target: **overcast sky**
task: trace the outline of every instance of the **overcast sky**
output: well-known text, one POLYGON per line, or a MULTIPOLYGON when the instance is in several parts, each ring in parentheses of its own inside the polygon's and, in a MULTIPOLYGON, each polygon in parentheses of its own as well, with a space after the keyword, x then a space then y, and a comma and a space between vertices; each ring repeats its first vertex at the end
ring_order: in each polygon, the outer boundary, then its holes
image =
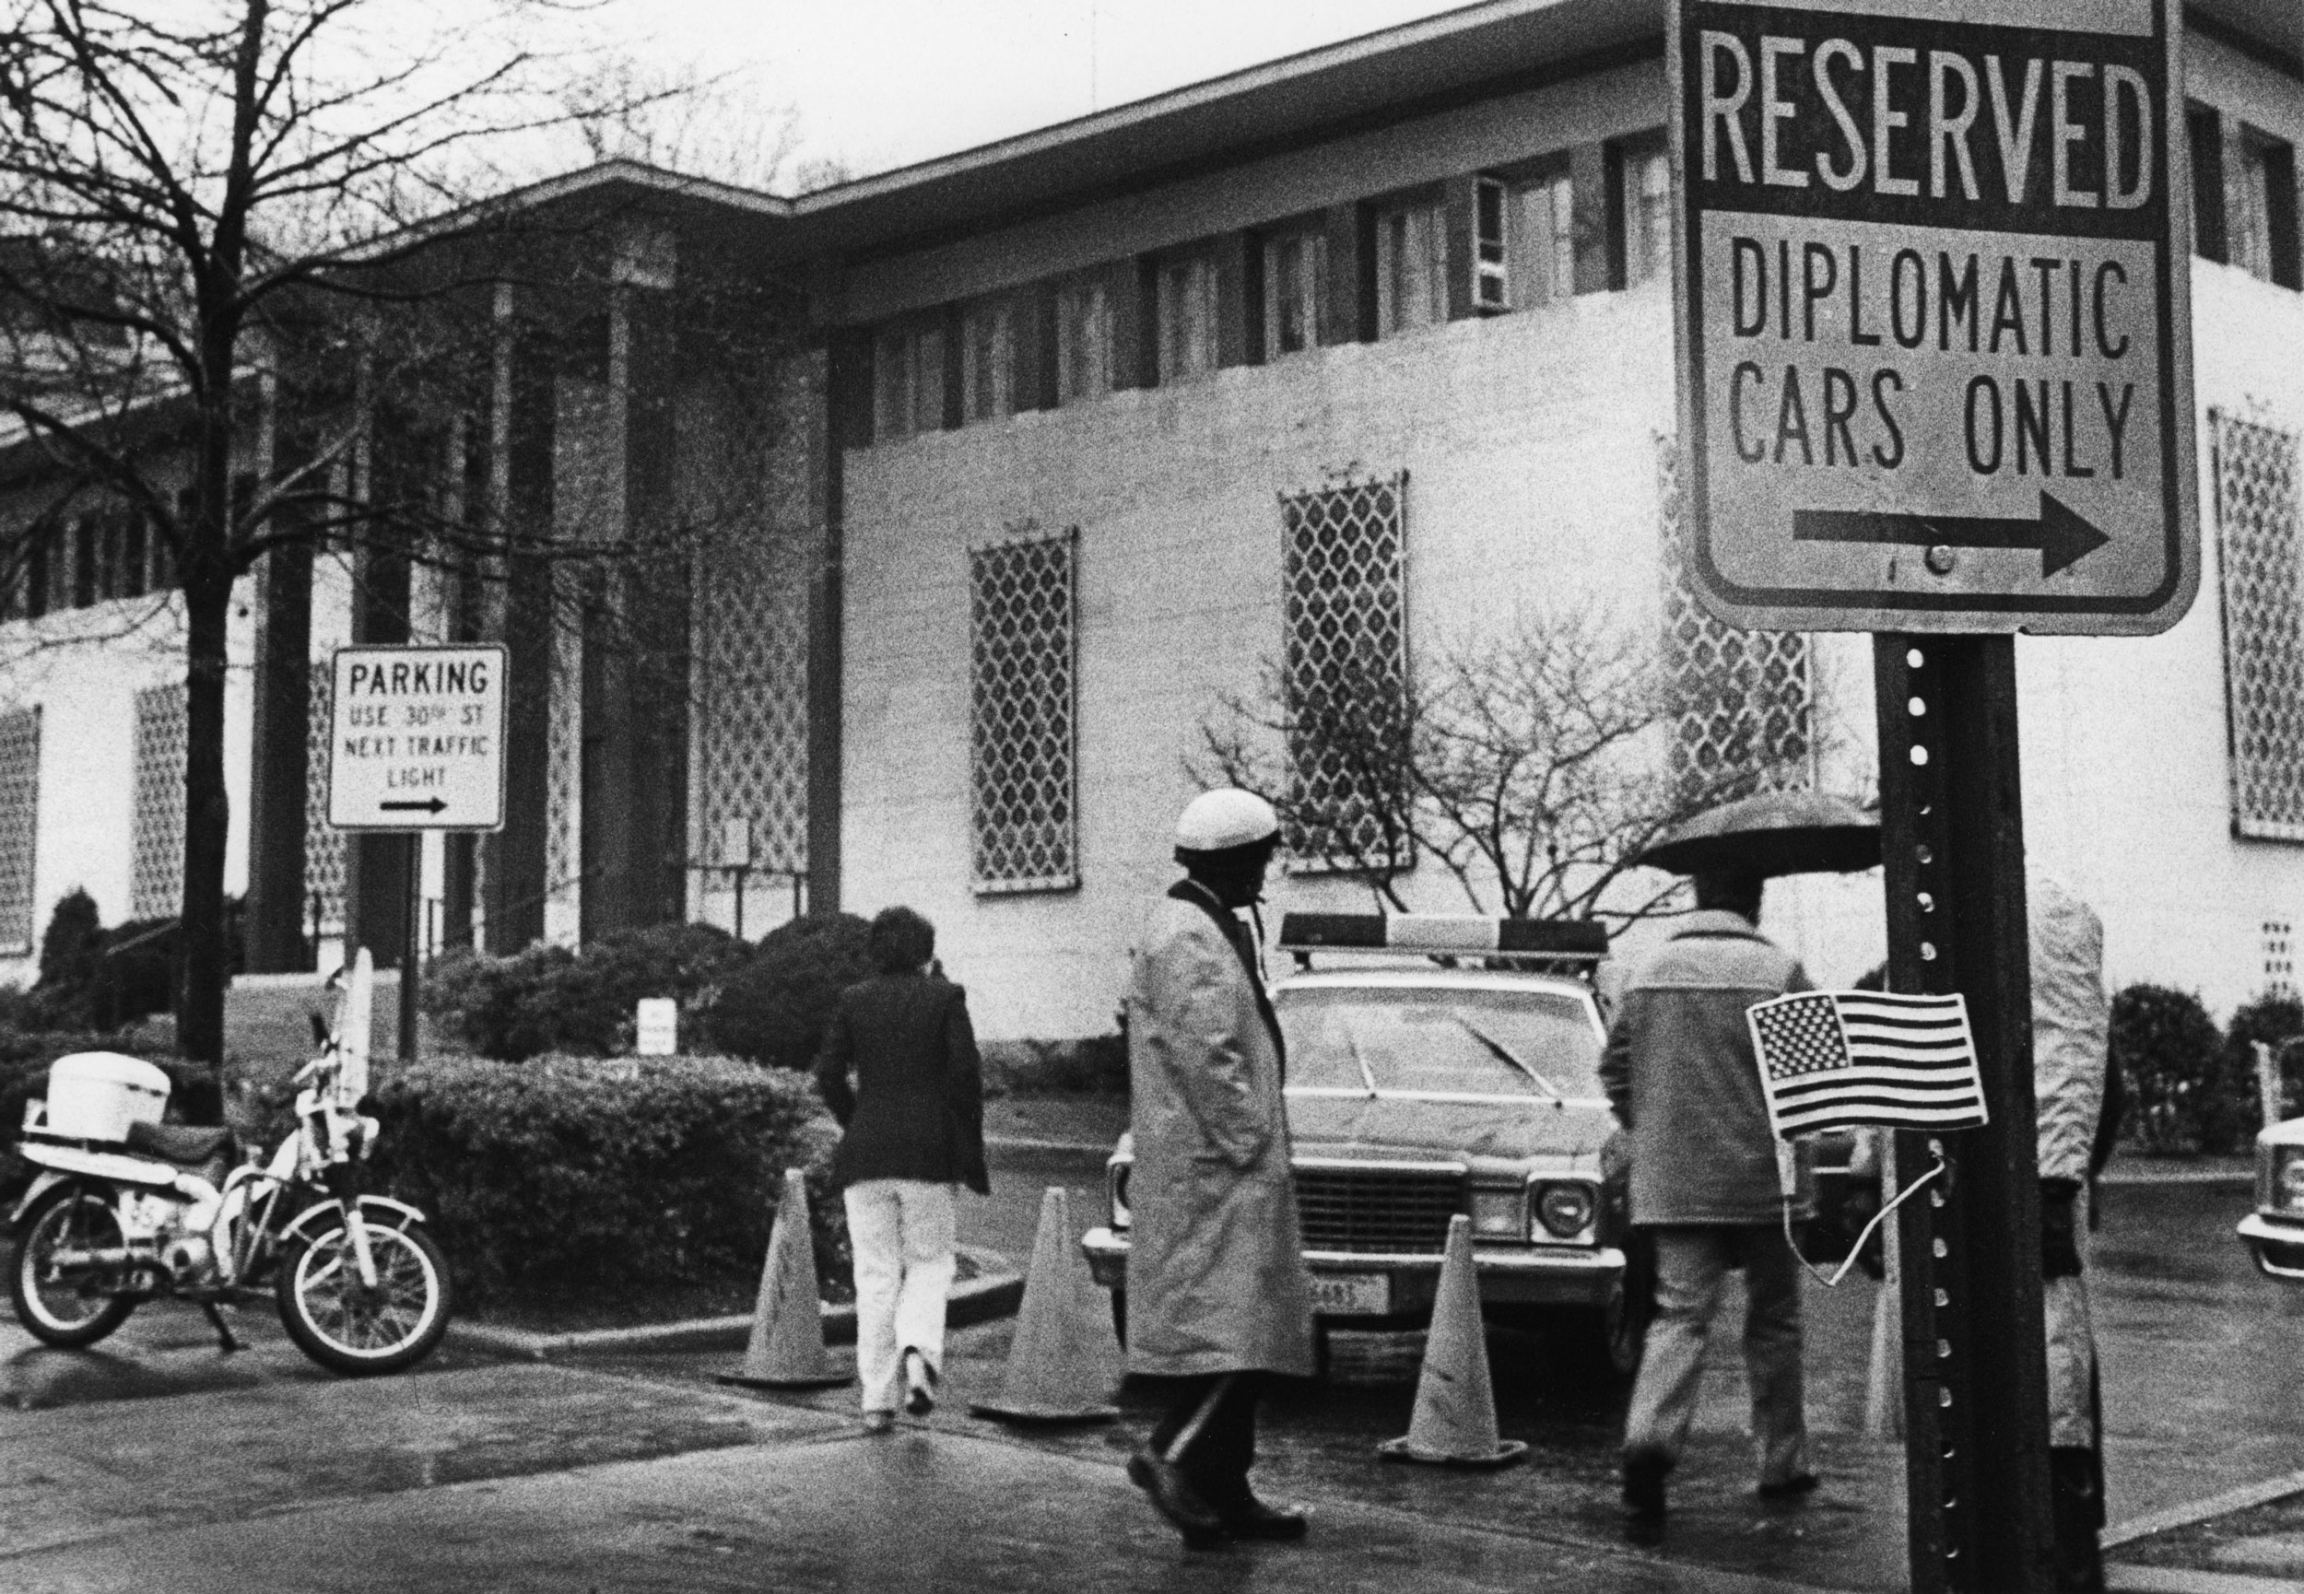
POLYGON ((599 21, 637 55, 665 64, 739 73, 765 102, 797 111, 803 158, 838 160, 857 176, 930 158, 1457 7, 1461 0, 616 0, 599 21))

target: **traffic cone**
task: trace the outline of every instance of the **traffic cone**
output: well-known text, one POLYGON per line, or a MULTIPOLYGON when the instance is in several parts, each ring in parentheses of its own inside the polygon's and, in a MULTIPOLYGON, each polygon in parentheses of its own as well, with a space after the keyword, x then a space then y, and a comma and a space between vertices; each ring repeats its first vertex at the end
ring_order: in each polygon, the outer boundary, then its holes
POLYGON ((810 1234, 808 1199, 802 1172, 788 1168, 768 1247, 745 1359, 737 1373, 717 1375, 722 1383, 774 1389, 821 1387, 849 1383, 850 1376, 837 1370, 828 1356, 823 1337, 820 1300, 810 1234))
POLYGON ((1404 1438, 1383 1442, 1377 1447, 1384 1458, 1471 1468, 1496 1468, 1525 1460, 1527 1444, 1499 1438, 1473 1259, 1469 1217, 1459 1214, 1452 1218, 1425 1351, 1410 1431, 1404 1438))
POLYGON ((1101 1309, 1084 1262, 1073 1246, 1067 1191, 1054 1185, 1045 1190, 1033 1257, 1000 1393, 996 1400, 972 1405, 974 1414, 1003 1420, 1036 1423, 1105 1421, 1117 1417, 1117 1408, 1107 1402, 1116 1377, 1117 1347, 1107 1316, 1101 1309))

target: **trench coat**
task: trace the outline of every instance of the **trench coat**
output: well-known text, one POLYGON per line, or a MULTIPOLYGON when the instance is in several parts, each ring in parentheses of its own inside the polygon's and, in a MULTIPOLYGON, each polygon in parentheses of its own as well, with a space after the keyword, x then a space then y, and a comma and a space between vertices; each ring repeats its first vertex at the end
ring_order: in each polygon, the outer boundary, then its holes
MULTIPOLYGON (((2052 878, 2032 873, 2027 881, 2038 1176, 2081 1183, 2075 1216, 2075 1239, 2085 1270, 2090 1252, 2088 1179, 2108 1075, 2109 1004, 2102 983, 2102 929, 2097 914, 2052 878)), ((2051 1446, 2095 1448, 2097 1441, 2093 1394, 2095 1355, 2086 1272, 2078 1276, 2043 1279, 2051 1446)))
POLYGON ((1157 905, 1134 957, 1127 1005, 1135 1160, 1129 1190, 1133 1235, 1127 1262, 1129 1370, 1154 1376, 1196 1376, 1251 1370, 1306 1376, 1314 1372, 1314 1339, 1283 1099, 1281 1043, 1262 990, 1218 919, 1234 916, 1188 882, 1157 905))

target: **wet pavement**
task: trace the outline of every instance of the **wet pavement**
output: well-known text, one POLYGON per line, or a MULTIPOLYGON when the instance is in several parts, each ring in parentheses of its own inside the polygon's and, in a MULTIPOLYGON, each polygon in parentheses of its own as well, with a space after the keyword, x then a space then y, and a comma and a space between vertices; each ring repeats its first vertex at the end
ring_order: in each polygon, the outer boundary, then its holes
MULTIPOLYGON (((1623 1398, 1536 1335, 1497 1331, 1490 1339, 1502 1431, 1533 1446, 1527 1467, 1476 1475, 1378 1463, 1372 1445, 1407 1428, 1414 1343, 1353 1342, 1337 1373, 1372 1380, 1293 1388, 1274 1402, 1265 1426, 1261 1487, 1314 1509, 1311 1543, 1187 1556, 1126 1482, 1120 1466, 1153 1415, 1144 1395, 1126 1389, 1119 1424, 1014 1431, 965 1415, 965 1403, 998 1387, 1012 1327, 994 1322, 955 1334, 944 1410, 883 1440, 856 1432, 852 1389, 762 1398, 715 1385, 729 1353, 588 1358, 576 1365, 497 1365, 451 1346, 419 1373, 375 1382, 338 1381, 302 1359, 260 1307, 239 1316, 250 1350, 224 1359, 202 1319, 183 1308, 148 1308, 98 1351, 54 1353, 0 1327, 0 1590, 311 1589, 1065 1589, 1116 1586, 1189 1590, 1895 1588, 1903 1582, 1901 1449, 1859 1434, 1872 1289, 1810 1292, 1810 1410, 1826 1487, 1807 1503, 1776 1509, 1754 1498, 1734 1337, 1717 1340, 1694 1448, 1675 1480, 1673 1534, 1660 1553, 1616 1543, 1611 1462, 1623 1398)), ((2115 1523, 2304 1467, 2304 1293, 2256 1277, 2230 1233, 2247 1194, 2198 1184, 2112 1190, 2097 1270, 2115 1523)), ((1027 1256, 1045 1184, 1071 1189, 1075 1229, 1101 1219, 1101 1156, 1013 1147, 996 1152, 997 1199, 963 1204, 963 1240, 1027 1256)), ((2300 1540, 2293 1508, 2274 1504, 2230 1532, 2163 1535, 2121 1554, 2154 1565, 2271 1574, 2300 1540)))

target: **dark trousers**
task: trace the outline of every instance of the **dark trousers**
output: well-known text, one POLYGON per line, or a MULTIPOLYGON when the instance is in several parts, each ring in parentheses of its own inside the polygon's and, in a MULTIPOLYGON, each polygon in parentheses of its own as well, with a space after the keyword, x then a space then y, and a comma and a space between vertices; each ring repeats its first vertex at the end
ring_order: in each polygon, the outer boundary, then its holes
POLYGON ((1219 1512, 1242 1508, 1253 1498, 1247 1480, 1255 1458, 1256 1408, 1262 1394, 1262 1375, 1251 1370, 1231 1373, 1163 1380, 1172 1395, 1169 1410, 1151 1434, 1150 1449, 1179 1468, 1203 1499, 1219 1512))

